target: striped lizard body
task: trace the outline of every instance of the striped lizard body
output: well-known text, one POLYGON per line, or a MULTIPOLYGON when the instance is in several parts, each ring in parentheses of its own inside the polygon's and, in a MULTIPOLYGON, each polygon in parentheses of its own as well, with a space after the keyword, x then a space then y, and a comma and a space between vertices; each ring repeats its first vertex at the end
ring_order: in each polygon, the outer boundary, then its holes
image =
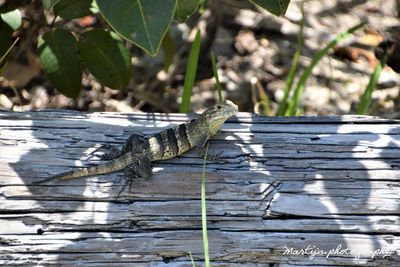
POLYGON ((126 170, 130 176, 137 177, 147 177, 151 175, 151 162, 154 161, 170 159, 182 154, 195 147, 201 152, 210 138, 216 134, 226 120, 237 113, 238 108, 232 101, 226 100, 223 102, 215 105, 209 108, 205 111, 196 119, 190 121, 162 131, 147 139, 144 139, 137 135, 132 135, 128 140, 120 155, 116 158, 106 163, 90 167, 80 168, 53 176, 48 178, 34 183, 39 184, 54 180, 64 180, 82 177, 91 176, 126 170))

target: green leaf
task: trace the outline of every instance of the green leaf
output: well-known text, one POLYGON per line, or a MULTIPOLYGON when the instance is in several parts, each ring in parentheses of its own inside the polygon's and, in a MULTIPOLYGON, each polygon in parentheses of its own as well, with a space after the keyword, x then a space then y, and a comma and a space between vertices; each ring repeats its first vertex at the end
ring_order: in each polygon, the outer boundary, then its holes
POLYGON ((46 33, 39 39, 38 46, 40 61, 44 70, 52 83, 60 92, 69 97, 78 97, 81 88, 82 66, 78 53, 77 42, 73 35, 68 31, 61 29, 54 29, 54 30, 46 33))
POLYGON ((130 55, 129 51, 126 47, 116 35, 106 31, 98 29, 95 29, 82 34, 78 44, 81 56, 85 64, 91 73, 103 84, 111 88, 121 88, 127 84, 131 78, 132 68, 130 55))
POLYGON ((264 9, 277 16, 281 16, 285 14, 289 4, 290 0, 250 0, 264 9))
POLYGON ((175 10, 176 0, 116 0, 112 1, 108 0, 96 0, 101 13, 110 26, 119 34, 129 41, 132 42, 143 49, 151 55, 156 55, 159 49, 162 40, 172 20, 175 10))
POLYGON ((11 27, 0 18, 0 58, 4 59, 0 62, 0 68, 3 67, 6 62, 6 54, 8 54, 9 48, 12 46, 13 42, 12 35, 13 31, 11 27))
POLYGON ((201 0, 177 0, 177 4, 174 16, 175 20, 176 20, 181 23, 186 21, 197 9, 199 5, 200 1, 201 0))
POLYGON ((5 23, 7 23, 14 31, 18 29, 21 26, 22 20, 21 12, 17 9, 14 10, 6 13, 1 14, 1 17, 5 23))
POLYGON ((92 1, 90 9, 91 13, 96 14, 98 14, 100 12, 96 1, 92 1))
POLYGON ((55 15, 59 16, 65 19, 73 19, 82 17, 86 15, 90 14, 90 11, 92 0, 60 0, 55 4, 54 8, 54 11, 55 15))
POLYGON ((49 10, 59 1, 61 0, 42 0, 42 3, 45 9, 49 10))

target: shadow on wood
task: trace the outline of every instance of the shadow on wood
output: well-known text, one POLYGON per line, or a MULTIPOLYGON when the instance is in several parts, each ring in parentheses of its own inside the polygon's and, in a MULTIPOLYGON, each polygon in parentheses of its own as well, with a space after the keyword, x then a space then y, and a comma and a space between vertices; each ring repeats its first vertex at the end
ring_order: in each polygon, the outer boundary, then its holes
MULTIPOLYGON (((207 210, 211 259, 213 266, 308 266, 370 265, 400 266, 400 125, 395 121, 359 116, 271 118, 240 113, 225 124, 222 132, 210 143, 210 151, 221 152, 228 164, 206 164, 207 210)), ((154 175, 148 179, 140 179, 129 192, 124 192, 119 200, 114 199, 124 181, 124 173, 120 172, 94 177, 37 185, 31 183, 78 166, 99 163, 86 155, 98 144, 122 145, 127 137, 134 132, 151 134, 189 119, 183 115, 94 113, 90 114, 62 111, 43 111, 22 113, 0 112, 0 128, 1 252, 0 265, 113 266, 127 265, 142 266, 192 266, 188 255, 190 251, 198 266, 203 265, 200 200, 200 187, 202 160, 193 151, 173 160, 156 162, 153 167, 154 175)))

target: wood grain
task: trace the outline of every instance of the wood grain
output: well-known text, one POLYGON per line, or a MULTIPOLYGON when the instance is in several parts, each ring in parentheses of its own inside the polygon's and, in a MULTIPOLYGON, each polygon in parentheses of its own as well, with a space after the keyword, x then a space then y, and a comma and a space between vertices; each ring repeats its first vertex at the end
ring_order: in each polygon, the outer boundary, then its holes
MULTIPOLYGON (((398 121, 364 116, 271 118, 241 113, 224 124, 222 133, 210 143, 210 153, 219 151, 228 162, 224 164, 208 163, 206 169, 207 211, 211 260, 214 266, 400 266, 400 126, 398 121)), ((202 161, 193 151, 178 158, 154 164, 152 178, 138 180, 129 192, 124 192, 117 201, 115 197, 124 182, 124 173, 120 172, 101 176, 37 185, 31 183, 57 173, 100 162, 88 154, 101 144, 122 145, 125 139, 134 132, 149 135, 195 117, 176 114, 157 114, 85 113, 51 110, 25 113, 0 112, 0 266, 191 266, 189 251, 198 267, 203 265, 200 201, 200 185, 202 161)))

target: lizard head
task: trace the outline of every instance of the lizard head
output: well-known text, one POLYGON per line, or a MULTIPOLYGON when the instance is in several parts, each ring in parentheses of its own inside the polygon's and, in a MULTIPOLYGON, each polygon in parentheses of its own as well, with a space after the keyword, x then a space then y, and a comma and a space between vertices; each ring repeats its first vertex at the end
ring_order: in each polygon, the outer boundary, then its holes
POLYGON ((213 135, 217 133, 217 132, 221 127, 224 122, 229 118, 234 115, 238 112, 238 108, 237 105, 232 102, 228 100, 226 100, 222 102, 214 105, 206 110, 202 115, 205 119, 210 130, 211 135, 213 135))

